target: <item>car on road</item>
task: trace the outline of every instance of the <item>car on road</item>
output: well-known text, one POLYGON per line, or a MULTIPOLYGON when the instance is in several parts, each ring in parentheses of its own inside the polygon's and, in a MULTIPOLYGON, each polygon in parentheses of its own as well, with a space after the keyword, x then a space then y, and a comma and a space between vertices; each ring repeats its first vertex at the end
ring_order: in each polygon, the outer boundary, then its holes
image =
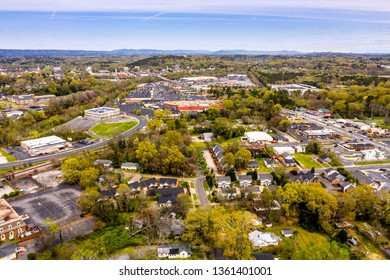
POLYGON ((380 167, 379 171, 386 172, 387 172, 387 169, 381 168, 380 167))

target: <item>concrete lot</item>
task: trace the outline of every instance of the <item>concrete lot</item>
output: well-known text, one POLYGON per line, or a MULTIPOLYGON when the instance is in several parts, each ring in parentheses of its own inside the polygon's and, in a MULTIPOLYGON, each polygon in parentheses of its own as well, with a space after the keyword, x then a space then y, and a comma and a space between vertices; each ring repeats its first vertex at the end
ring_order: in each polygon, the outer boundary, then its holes
POLYGON ((34 193, 38 191, 38 190, 41 186, 36 181, 29 177, 25 177, 18 179, 14 180, 11 182, 14 186, 16 188, 20 190, 22 190, 22 189, 27 193, 34 193))
POLYGON ((1 184, 2 186, 0 188, 0 199, 4 194, 8 194, 14 191, 14 190, 9 184, 7 181, 2 181, 1 184))
POLYGON ((36 174, 36 176, 35 180, 36 180, 44 186, 47 187, 57 187, 63 181, 62 177, 62 173, 60 169, 56 169, 58 170, 52 170, 36 174))
POLYGON ((381 188, 378 190, 389 190, 390 188, 390 176, 384 176, 388 173, 377 170, 367 170, 363 172, 365 173, 375 181, 377 181, 381 183, 381 188))
POLYGON ((209 168, 213 169, 215 174, 219 174, 217 166, 216 166, 214 161, 211 155, 209 150, 205 149, 203 149, 203 155, 209 168))
POLYGON ((96 120, 91 120, 80 117, 78 117, 62 125, 65 127, 70 129, 77 130, 87 131, 92 127, 98 123, 100 122, 96 120))
POLYGON ((31 194, 25 195, 10 201, 9 202, 19 215, 27 214, 30 218, 26 223, 33 223, 37 226, 44 228, 44 220, 49 217, 50 218, 60 225, 66 224, 76 220, 80 219, 81 209, 75 204, 79 198, 81 187, 77 186, 71 186, 63 184, 56 188, 47 189, 31 194))

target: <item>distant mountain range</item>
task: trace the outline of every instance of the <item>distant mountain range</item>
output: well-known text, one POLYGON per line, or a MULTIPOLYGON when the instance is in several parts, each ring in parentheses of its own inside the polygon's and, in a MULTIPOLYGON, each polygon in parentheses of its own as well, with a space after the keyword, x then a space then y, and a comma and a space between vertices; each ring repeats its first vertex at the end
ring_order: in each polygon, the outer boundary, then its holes
MULTIPOLYGON (((37 50, 5 49, 0 49, 0 57, 11 56, 20 56, 24 57, 33 56, 98 56, 133 55, 271 55, 288 56, 299 55, 322 56, 334 56, 357 55, 365 55, 363 54, 344 53, 330 52, 307 53, 296 51, 290 51, 286 50, 276 51, 267 51, 245 50, 221 50, 217 51, 199 50, 169 50, 147 49, 121 49, 109 51, 76 50, 37 50)), ((388 56, 389 54, 381 54, 365 54, 368 55, 383 55, 388 56)))
POLYGON ((122 49, 110 51, 100 51, 78 50, 32 50, 10 49, 0 49, 0 57, 9 56, 101 56, 124 55, 293 55, 302 54, 301 52, 293 51, 262 51, 240 50, 221 50, 217 51, 199 50, 169 50, 147 49, 122 49))

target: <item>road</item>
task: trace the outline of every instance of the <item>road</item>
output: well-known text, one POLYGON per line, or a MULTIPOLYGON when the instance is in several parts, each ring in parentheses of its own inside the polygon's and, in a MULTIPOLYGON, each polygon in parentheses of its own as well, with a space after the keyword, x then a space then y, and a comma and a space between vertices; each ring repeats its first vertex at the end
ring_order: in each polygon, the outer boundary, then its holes
POLYGON ((19 161, 0 164, 0 169, 12 167, 17 166, 21 166, 26 164, 42 162, 47 161, 53 159, 65 157, 74 154, 79 153, 85 150, 90 150, 98 148, 107 145, 110 141, 131 135, 146 126, 147 120, 140 116, 130 115, 138 120, 138 124, 136 126, 129 130, 111 139, 106 140, 97 142, 90 145, 84 146, 80 148, 73 149, 57 153, 43 156, 40 156, 24 160, 19 161))
POLYGON ((197 173, 197 177, 195 181, 195 187, 199 202, 201 207, 210 207, 210 204, 205 190, 203 185, 204 179, 204 177, 201 171, 198 168, 197 173))

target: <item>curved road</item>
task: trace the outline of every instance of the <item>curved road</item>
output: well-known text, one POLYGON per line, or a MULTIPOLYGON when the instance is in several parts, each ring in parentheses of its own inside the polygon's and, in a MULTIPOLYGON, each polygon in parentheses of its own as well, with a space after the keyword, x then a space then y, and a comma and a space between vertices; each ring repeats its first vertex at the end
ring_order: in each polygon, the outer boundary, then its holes
POLYGON ((142 128, 146 126, 147 120, 140 116, 130 115, 138 120, 138 124, 131 129, 125 132, 110 139, 102 141, 97 142, 90 145, 75 149, 73 149, 53 154, 42 156, 35 157, 28 159, 19 161, 0 164, 0 168, 7 168, 11 167, 25 165, 23 164, 35 163, 63 157, 78 153, 85 150, 90 150, 107 145, 110 141, 131 135, 142 128))

